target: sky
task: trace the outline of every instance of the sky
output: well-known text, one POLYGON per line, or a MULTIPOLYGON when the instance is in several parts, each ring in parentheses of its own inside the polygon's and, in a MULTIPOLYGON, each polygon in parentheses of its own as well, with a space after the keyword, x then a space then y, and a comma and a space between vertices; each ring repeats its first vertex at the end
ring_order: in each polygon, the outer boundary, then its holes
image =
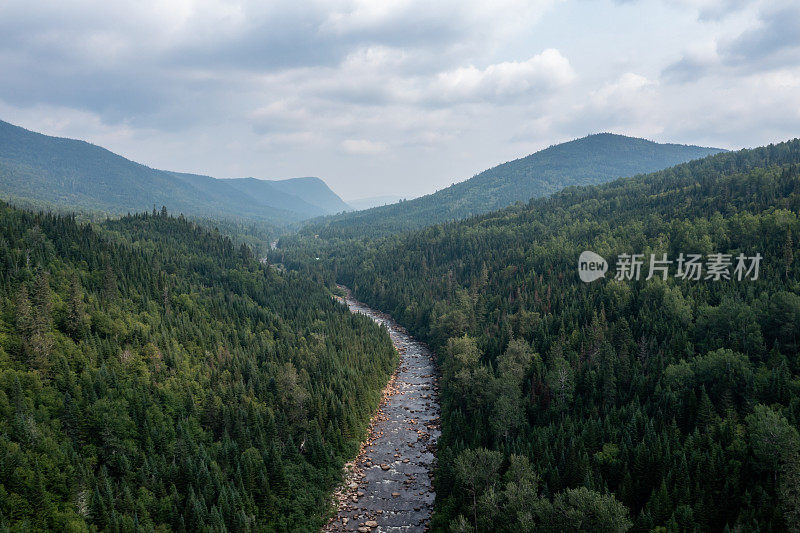
POLYGON ((800 3, 795 0, 466 0, 219 1, 215 0, 126 1, 0 0, 0 119, 46 134, 83 139, 152 167, 224 177, 286 178, 300 176, 321 176, 344 200, 386 195, 412 198, 463 180, 487 168, 567 140, 606 131, 655 140, 736 149, 786 140, 800 135, 800 3))

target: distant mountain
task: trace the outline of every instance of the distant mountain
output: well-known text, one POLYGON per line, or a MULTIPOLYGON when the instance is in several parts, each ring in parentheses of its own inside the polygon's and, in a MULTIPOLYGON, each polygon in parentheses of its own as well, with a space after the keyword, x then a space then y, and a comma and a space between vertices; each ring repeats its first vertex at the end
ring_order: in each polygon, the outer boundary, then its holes
POLYGON ((353 208, 357 210, 362 210, 385 205, 396 203, 403 199, 403 197, 394 195, 387 195, 383 196, 378 196, 362 198, 354 200, 348 200, 348 204, 353 208))
POLYGON ((0 120, 0 197, 30 205, 120 214, 147 210, 164 205, 172 212, 204 217, 246 219, 281 224, 344 211, 349 207, 318 178, 299 178, 277 181, 258 180, 253 178, 233 179, 218 179, 207 176, 157 170, 129 160, 98 146, 83 141, 42 135, 0 120))
POLYGON ((324 181, 317 177, 300 177, 281 180, 271 181, 270 183, 277 189, 286 193, 294 195, 319 208, 326 213, 337 213, 353 209, 330 189, 324 181))
POLYGON ((223 191, 230 191, 241 197, 246 198, 248 202, 254 202, 262 208, 270 208, 271 210, 286 211, 299 215, 303 218, 317 217, 321 213, 335 213, 335 211, 327 211, 313 205, 294 195, 285 193, 272 185, 276 182, 252 178, 220 179, 201 175, 182 173, 172 173, 187 183, 206 191, 210 195, 219 194, 223 191))
POLYGON ((526 157, 498 165, 467 180, 423 197, 386 206, 326 218, 313 224, 311 231, 322 236, 337 237, 378 236, 489 212, 517 202, 547 195, 569 186, 599 184, 616 178, 651 172, 724 151, 720 149, 674 144, 661 144, 642 139, 607 133, 601 133, 549 147, 526 157))

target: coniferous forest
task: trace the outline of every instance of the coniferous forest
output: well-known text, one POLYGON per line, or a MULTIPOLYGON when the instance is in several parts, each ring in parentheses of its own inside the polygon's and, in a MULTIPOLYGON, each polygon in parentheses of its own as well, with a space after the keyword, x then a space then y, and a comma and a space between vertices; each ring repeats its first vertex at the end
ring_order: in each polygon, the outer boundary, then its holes
POLYGON ((796 531, 800 522, 800 272, 800 140, 761 148, 717 155, 644 176, 622 179, 605 185, 567 189, 550 197, 474 218, 371 241, 286 238, 288 250, 273 254, 289 266, 350 285, 360 299, 388 312, 436 350, 442 375, 442 437, 439 443, 435 529, 457 531, 796 531), (688 280, 657 276, 649 280, 615 280, 613 264, 605 279, 588 284, 578 279, 577 259, 582 250, 593 250, 607 259, 634 252, 676 258, 681 253, 763 255, 758 280, 688 280), (308 255, 324 256, 322 261, 308 261, 308 255))
POLYGON ((326 0, 37 1, 0 0, 0 533, 800 533, 800 0, 326 0))
POLYGON ((288 231, 264 261, 253 249, 265 237, 245 224, 196 222, 163 210, 94 222, 0 205, 0 525, 10 531, 317 531, 336 510, 331 494, 342 481, 342 465, 354 457, 398 357, 385 331, 333 300, 334 283, 346 284, 360 300, 388 313, 435 351, 441 379, 441 437, 436 445, 435 504, 430 527, 436 531, 795 531, 800 521, 800 254, 800 141, 719 154, 663 170, 593 186, 575 187, 491 213, 408 232, 357 238, 288 231), (708 257, 719 253, 762 257, 757 275, 680 279, 673 264, 666 274, 630 279, 615 275, 615 259, 629 254, 708 257), (612 263, 605 278, 587 284, 579 278, 577 260, 583 250, 592 250, 612 263))
POLYGON ((125 217, 96 226, 77 224, 71 217, 30 213, 0 204, 0 525, 9 531, 311 531, 320 527, 344 461, 353 455, 397 357, 386 335, 368 319, 352 315, 312 279, 278 271, 256 260, 247 246, 235 247, 229 238, 163 212, 125 217))

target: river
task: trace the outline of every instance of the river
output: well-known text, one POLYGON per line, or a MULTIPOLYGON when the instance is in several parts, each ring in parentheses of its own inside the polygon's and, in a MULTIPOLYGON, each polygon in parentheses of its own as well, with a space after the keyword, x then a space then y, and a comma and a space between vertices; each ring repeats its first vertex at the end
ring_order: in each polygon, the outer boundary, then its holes
POLYGON ((431 516, 435 495, 432 484, 436 442, 440 434, 439 422, 438 379, 431 350, 411 336, 388 316, 354 300, 349 291, 343 300, 352 312, 364 314, 387 329, 391 339, 400 356, 398 367, 384 392, 383 399, 371 422, 369 435, 356 459, 346 465, 345 483, 337 493, 338 513, 324 528, 325 532, 356 531, 361 533, 376 532, 408 532, 425 531, 431 516))

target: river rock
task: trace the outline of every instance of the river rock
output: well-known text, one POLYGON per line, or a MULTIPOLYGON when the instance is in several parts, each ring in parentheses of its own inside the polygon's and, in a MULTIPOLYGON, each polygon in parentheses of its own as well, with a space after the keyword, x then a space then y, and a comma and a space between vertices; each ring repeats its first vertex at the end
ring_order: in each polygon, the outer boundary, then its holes
POLYGON ((426 348, 415 341, 387 315, 376 312, 357 302, 348 294, 346 301, 352 312, 365 314, 387 328, 401 360, 383 392, 381 402, 370 423, 369 435, 362 443, 360 453, 345 471, 346 482, 339 493, 339 520, 331 520, 322 531, 326 533, 341 531, 372 533, 382 530, 376 518, 389 520, 401 530, 427 531, 431 505, 422 500, 432 499, 432 464, 435 454, 434 444, 440 435, 438 397, 435 391, 439 386, 432 355, 426 348), (419 469, 419 472, 411 473, 403 471, 419 469))

